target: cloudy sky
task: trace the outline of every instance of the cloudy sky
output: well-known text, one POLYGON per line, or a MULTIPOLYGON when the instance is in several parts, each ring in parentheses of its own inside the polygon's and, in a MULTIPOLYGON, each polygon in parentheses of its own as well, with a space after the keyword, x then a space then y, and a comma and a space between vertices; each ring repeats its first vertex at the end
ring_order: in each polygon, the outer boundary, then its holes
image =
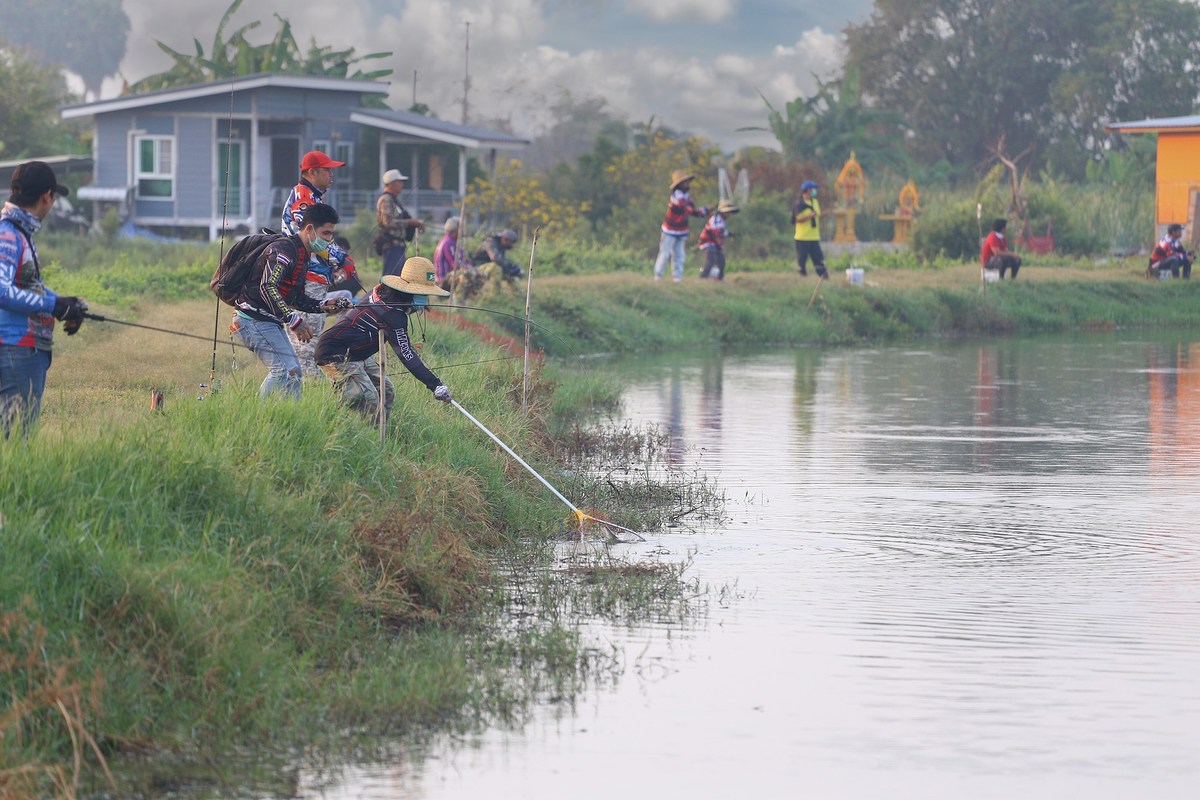
MULTIPOLYGON (((275 12, 289 19, 302 48, 312 35, 322 44, 355 47, 358 53, 392 51, 394 55, 382 64, 394 70, 391 106, 405 108, 412 102, 412 71, 417 70, 417 98, 444 119, 461 119, 466 23, 470 22, 470 109, 472 120, 507 118, 518 133, 535 135, 547 120, 542 109, 564 89, 579 97, 602 96, 614 112, 634 122, 653 118, 669 126, 705 135, 727 149, 774 142, 770 135, 736 132, 739 127, 765 124, 765 109, 759 91, 777 107, 816 88, 813 73, 826 78, 841 62, 841 28, 870 14, 872 0, 487 0, 338 0, 284 4, 275 0, 245 0, 233 23, 263 22, 250 41, 265 41, 276 29, 275 12)), ((171 66, 155 40, 190 53, 194 35, 207 49, 227 0, 123 0, 132 28, 121 74, 131 82, 171 66)), ((113 81, 104 94, 116 93, 113 81)))

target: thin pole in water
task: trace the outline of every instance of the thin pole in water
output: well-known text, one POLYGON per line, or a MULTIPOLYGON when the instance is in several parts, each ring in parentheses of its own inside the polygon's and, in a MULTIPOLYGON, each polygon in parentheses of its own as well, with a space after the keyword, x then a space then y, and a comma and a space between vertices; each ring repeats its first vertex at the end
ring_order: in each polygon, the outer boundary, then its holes
POLYGON ((541 228, 538 225, 533 234, 529 267, 527 278, 527 295, 525 309, 524 347, 523 379, 522 384, 522 412, 528 414, 528 409, 529 352, 531 344, 531 304, 532 282, 534 271, 536 249, 541 228))

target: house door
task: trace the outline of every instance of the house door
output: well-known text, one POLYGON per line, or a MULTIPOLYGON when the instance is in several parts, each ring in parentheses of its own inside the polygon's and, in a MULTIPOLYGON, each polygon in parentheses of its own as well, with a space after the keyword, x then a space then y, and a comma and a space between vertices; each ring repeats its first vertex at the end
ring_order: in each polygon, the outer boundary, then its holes
POLYGON ((239 140, 218 142, 218 162, 217 205, 230 219, 243 218, 249 214, 248 187, 246 181, 245 156, 244 143, 239 140))
POLYGON ((284 203, 290 191, 299 182, 300 162, 300 141, 298 137, 272 137, 270 148, 270 202, 269 217, 273 222, 274 226, 278 226, 284 203))

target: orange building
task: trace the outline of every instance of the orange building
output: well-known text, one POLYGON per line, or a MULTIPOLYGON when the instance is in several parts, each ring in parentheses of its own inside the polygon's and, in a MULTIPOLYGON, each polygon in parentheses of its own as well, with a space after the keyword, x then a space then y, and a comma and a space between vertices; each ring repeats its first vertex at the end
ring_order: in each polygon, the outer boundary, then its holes
POLYGON ((1194 241, 1197 234, 1198 211, 1197 202, 1200 191, 1200 115, 1142 120, 1134 122, 1118 122, 1104 126, 1108 132, 1124 134, 1157 133, 1156 200, 1156 222, 1160 235, 1167 225, 1176 222, 1187 225, 1187 235, 1194 241))

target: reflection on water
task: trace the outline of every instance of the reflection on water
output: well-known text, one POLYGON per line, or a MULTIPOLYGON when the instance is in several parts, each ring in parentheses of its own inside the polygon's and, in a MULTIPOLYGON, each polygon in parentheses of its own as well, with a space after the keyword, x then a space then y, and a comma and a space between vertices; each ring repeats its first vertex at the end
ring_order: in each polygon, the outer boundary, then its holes
POLYGON ((630 556, 660 548, 691 554, 701 582, 728 589, 697 625, 596 626, 588 635, 624 653, 625 677, 568 713, 549 707, 527 729, 435 744, 407 765, 353 767, 299 797, 758 798, 1191 798, 1200 794, 1200 350, 1190 337, 1114 335, 994 341, 879 349, 671 355, 613 366, 628 381, 628 418, 668 428, 682 440, 672 459, 700 461, 732 498, 726 528, 694 534, 666 533, 624 551, 630 556))

